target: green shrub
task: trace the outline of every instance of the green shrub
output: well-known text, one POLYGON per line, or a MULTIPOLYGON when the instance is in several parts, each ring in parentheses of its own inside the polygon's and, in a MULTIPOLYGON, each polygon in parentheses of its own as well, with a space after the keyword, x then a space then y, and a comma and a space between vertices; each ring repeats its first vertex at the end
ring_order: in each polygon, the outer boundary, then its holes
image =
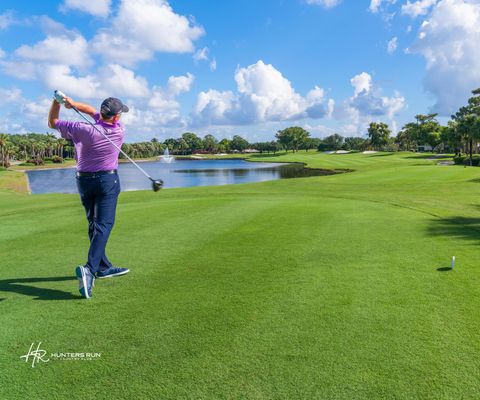
POLYGON ((36 164, 28 162, 23 162, 25 163, 20 163, 19 166, 33 166, 36 164))
POLYGON ((55 163, 63 163, 64 161, 64 159, 63 158, 58 156, 54 156, 53 158, 52 156, 52 162, 55 163))
POLYGON ((40 165, 44 165, 44 161, 42 159, 36 158, 38 159, 30 159, 25 163, 32 163, 30 164, 38 166, 40 165))
MULTIPOLYGON (((465 165, 469 166, 470 164, 470 157, 467 155, 460 155, 462 156, 457 156, 453 158, 455 164, 458 165, 465 165)), ((477 155, 473 155, 472 160, 472 166, 479 166, 480 162, 480 155, 475 154, 477 155)))

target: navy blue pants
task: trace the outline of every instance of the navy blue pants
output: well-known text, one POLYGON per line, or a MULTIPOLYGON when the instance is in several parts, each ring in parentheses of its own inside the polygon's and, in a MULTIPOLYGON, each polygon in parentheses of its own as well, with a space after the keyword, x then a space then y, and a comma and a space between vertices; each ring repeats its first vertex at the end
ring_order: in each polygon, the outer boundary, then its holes
POLYGON ((116 207, 119 193, 120 193, 120 182, 117 173, 109 174, 105 174, 99 173, 92 176, 77 176, 77 185, 80 195, 82 203, 85 209, 88 222, 88 233, 90 241, 90 246, 88 254, 88 261, 85 265, 95 275, 97 272, 105 270, 112 266, 105 253, 105 249, 115 220, 116 207))

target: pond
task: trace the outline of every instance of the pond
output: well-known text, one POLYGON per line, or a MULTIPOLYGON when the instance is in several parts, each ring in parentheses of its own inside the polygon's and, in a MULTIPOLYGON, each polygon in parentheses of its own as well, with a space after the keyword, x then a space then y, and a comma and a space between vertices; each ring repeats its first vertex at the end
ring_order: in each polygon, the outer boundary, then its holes
MULTIPOLYGON (((325 175, 329 171, 304 168, 303 164, 266 163, 262 162, 247 162, 243 160, 177 160, 171 163, 163 163, 159 161, 142 162, 140 166, 155 179, 164 179, 164 188, 171 188, 235 184, 265 181, 286 178, 325 175)), ((33 170, 27 172, 31 191, 33 194, 56 193, 77 193, 74 168, 61 168, 57 169, 33 170)), ((119 170, 122 191, 141 190, 151 190, 151 184, 146 177, 130 163, 120 163, 119 170)))

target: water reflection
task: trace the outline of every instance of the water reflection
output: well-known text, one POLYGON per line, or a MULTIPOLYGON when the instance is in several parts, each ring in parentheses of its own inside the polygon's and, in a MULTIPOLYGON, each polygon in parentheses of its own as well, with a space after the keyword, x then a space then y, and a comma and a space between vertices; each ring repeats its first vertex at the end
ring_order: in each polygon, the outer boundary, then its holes
POLYGON ((304 164, 298 163, 281 164, 277 163, 277 165, 273 167, 266 167, 254 169, 248 168, 242 168, 220 169, 216 168, 208 169, 177 169, 172 171, 173 173, 186 174, 194 174, 197 176, 204 175, 202 176, 216 177, 221 175, 226 176, 232 176, 239 177, 253 174, 270 175, 276 179, 280 178, 282 179, 306 177, 330 175, 337 174, 343 172, 348 172, 348 170, 333 170, 313 168, 306 168, 304 164))
MULTIPOLYGON (((235 168, 233 169, 188 169, 176 170, 172 171, 173 173, 188 174, 196 174, 197 176, 201 175, 214 177, 215 176, 223 175, 224 176, 232 175, 237 177, 244 176, 251 173, 256 170, 246 169, 235 168)), ((267 169, 262 169, 263 171, 267 169)))
MULTIPOLYGON (((288 164, 248 162, 241 160, 177 160, 174 164, 169 164, 158 162, 145 162, 141 165, 152 177, 164 179, 165 188, 172 188, 198 186, 206 186, 258 182, 272 180, 335 174, 335 171, 318 169, 306 169, 303 164, 295 163, 288 164)), ((71 169, 56 169, 28 171, 28 177, 32 193, 36 194, 43 193, 76 193, 75 170, 71 169)), ((147 190, 151 188, 149 181, 132 165, 122 163, 119 167, 119 172, 122 191, 137 190, 147 190)))

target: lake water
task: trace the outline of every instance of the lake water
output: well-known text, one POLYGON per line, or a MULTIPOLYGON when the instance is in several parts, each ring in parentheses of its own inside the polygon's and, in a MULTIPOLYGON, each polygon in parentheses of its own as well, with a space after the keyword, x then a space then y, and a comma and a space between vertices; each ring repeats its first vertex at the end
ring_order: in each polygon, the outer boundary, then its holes
MULTIPOLYGON (((241 160, 178 160, 169 164, 158 161, 148 162, 142 162, 140 166, 155 179, 163 179, 165 188, 171 188, 235 184, 264 181, 304 176, 323 175, 315 170, 306 169, 300 164, 263 163, 248 162, 241 160)), ((63 168, 59 169, 33 170, 27 172, 31 190, 33 194, 55 193, 77 193, 74 168, 63 168)), ((120 163, 119 170, 122 191, 141 190, 151 190, 151 183, 141 172, 130 163, 120 163)))

